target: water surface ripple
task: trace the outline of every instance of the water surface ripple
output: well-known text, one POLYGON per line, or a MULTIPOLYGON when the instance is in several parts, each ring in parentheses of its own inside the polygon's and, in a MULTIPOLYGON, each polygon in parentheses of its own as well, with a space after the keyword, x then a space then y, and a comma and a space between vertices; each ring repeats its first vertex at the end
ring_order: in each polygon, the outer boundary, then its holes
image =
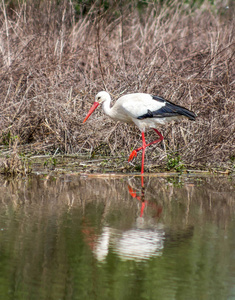
POLYGON ((142 188, 140 177, 130 176, 91 176, 63 175, 56 177, 45 175, 34 175, 28 178, 7 180, 0 177, 0 299, 159 299, 219 299, 235 300, 235 177, 158 176, 144 177, 144 188, 142 188))

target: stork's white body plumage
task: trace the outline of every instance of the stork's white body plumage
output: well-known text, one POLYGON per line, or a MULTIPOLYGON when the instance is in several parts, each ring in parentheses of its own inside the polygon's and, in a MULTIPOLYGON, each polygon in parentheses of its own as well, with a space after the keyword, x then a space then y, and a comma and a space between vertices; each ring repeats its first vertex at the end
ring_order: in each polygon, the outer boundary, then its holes
POLYGON ((163 125, 173 120, 179 119, 179 116, 166 117, 154 118, 147 118, 140 120, 137 117, 147 114, 148 110, 155 111, 159 110, 166 105, 166 102, 157 101, 153 99, 152 95, 143 93, 128 94, 123 96, 118 99, 112 107, 110 107, 111 99, 110 95, 106 92, 101 92, 97 95, 101 95, 102 99, 104 96, 107 100, 102 103, 103 107, 104 113, 114 120, 123 122, 128 123, 134 123, 140 130, 145 132, 145 128, 154 128, 158 124, 163 125))
POLYGON ((133 150, 129 158, 129 162, 135 155, 136 157, 138 151, 143 150, 142 155, 142 166, 141 173, 144 173, 144 158, 145 148, 150 145, 157 143, 163 140, 163 137, 159 131, 155 128, 157 124, 163 125, 173 120, 177 120, 185 117, 191 120, 195 120, 196 116, 194 113, 181 106, 177 105, 158 96, 154 96, 149 94, 141 93, 128 94, 119 98, 111 108, 111 97, 107 92, 101 91, 96 95, 94 104, 89 111, 83 122, 84 123, 98 106, 98 105, 102 103, 104 113, 114 120, 129 123, 133 123, 142 131, 142 147, 133 150), (146 145, 144 133, 147 128, 152 128, 159 135, 159 139, 146 145))

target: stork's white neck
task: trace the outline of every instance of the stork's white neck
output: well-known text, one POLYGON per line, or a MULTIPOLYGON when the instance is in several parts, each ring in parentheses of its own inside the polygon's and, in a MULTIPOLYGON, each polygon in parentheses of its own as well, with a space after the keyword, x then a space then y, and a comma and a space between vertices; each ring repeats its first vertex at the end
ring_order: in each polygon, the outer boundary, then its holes
POLYGON ((102 103, 102 108, 105 114, 109 116, 111 118, 116 121, 122 121, 127 122, 126 117, 126 115, 123 116, 124 112, 120 111, 119 112, 120 104, 117 100, 116 103, 111 107, 110 108, 111 103, 111 99, 110 95, 106 92, 99 92, 101 93, 97 94, 97 98, 98 98, 102 97, 104 99, 102 103), (119 105, 116 104, 119 103, 119 105))
POLYGON ((105 114, 112 118, 113 118, 112 109, 110 106, 111 102, 111 98, 109 96, 109 99, 107 99, 103 102, 102 107, 105 114))

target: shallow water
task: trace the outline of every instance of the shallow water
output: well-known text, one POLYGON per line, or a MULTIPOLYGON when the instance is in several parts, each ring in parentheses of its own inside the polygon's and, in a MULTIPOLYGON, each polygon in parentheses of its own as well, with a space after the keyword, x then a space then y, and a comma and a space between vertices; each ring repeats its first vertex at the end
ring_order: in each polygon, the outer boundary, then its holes
POLYGON ((162 177, 158 176, 144 177, 144 190, 141 186, 141 178, 128 176, 101 176, 95 177, 68 175, 53 177, 45 174, 24 179, 6 180, 0 177, 0 299, 164 299, 235 299, 235 179, 227 177, 168 176, 162 177))

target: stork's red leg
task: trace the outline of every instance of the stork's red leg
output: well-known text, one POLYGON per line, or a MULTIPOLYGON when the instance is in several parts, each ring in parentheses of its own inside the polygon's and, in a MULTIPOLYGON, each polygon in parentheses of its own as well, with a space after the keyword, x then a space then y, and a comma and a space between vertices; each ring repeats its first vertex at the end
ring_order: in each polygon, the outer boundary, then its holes
POLYGON ((150 143, 146 145, 146 147, 156 143, 161 142, 164 138, 162 135, 157 129, 153 128, 154 131, 159 135, 159 139, 155 140, 156 141, 150 142, 150 143))
POLYGON ((145 140, 144 132, 142 132, 142 159, 141 174, 145 173, 144 172, 144 162, 145 150, 147 146, 145 140))
POLYGON ((162 141, 165 138, 162 135, 157 129, 153 128, 154 131, 158 134, 159 138, 159 139, 156 140, 147 144, 145 142, 144 132, 142 132, 142 147, 136 149, 132 151, 129 157, 128 161, 130 161, 135 157, 137 156, 137 152, 140 152, 138 151, 143 150, 142 155, 142 164, 141 173, 143 174, 144 171, 143 170, 145 150, 145 148, 151 145, 162 141))
POLYGON ((143 189, 144 187, 144 177, 142 173, 141 175, 141 185, 143 189))

